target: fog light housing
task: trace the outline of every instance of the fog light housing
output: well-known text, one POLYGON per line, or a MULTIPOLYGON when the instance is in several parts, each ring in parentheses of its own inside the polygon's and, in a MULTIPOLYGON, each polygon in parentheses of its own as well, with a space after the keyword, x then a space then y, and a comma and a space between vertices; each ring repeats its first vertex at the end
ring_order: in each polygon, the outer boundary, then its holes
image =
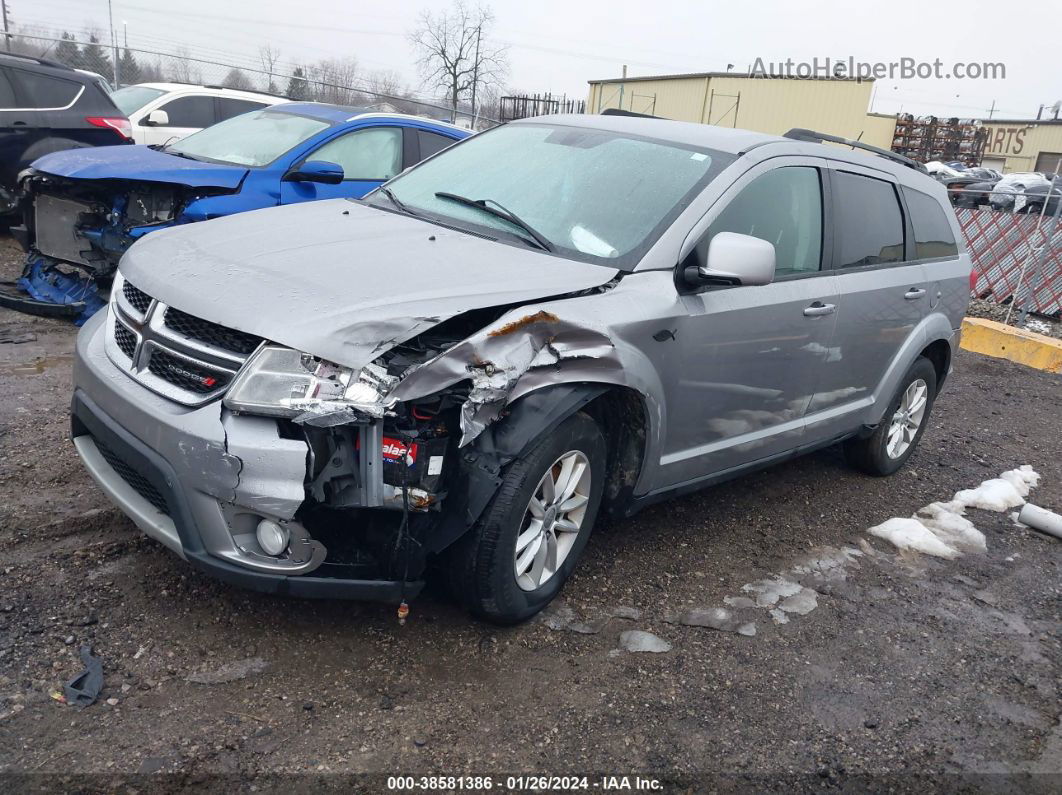
POLYGON ((290 539, 290 531, 277 523, 267 519, 263 519, 257 524, 256 537, 259 545, 266 554, 273 556, 279 556, 287 549, 290 539))

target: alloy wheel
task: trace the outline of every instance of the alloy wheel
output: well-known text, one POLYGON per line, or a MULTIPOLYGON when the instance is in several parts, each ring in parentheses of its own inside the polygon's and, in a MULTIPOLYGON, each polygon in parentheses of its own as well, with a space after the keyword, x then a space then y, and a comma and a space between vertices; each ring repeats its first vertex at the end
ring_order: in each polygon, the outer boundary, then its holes
POLYGON ((574 546, 582 527, 591 492, 591 469, 589 460, 581 451, 573 450, 561 455, 543 474, 525 510, 516 544, 514 565, 517 584, 523 591, 534 591, 551 579, 562 565, 574 546))

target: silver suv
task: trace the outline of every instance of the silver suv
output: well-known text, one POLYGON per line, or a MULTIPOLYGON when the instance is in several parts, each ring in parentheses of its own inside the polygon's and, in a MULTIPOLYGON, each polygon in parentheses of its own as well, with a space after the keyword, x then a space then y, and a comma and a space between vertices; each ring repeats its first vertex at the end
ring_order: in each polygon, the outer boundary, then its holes
POLYGON ((282 594, 403 601, 417 594, 430 567, 448 571, 457 595, 475 614, 496 622, 520 622, 546 606, 569 577, 599 516, 626 516, 644 505, 841 441, 853 465, 874 475, 889 475, 913 453, 950 367, 968 297, 971 268, 946 191, 911 161, 881 150, 865 153, 820 143, 826 137, 797 129, 783 137, 658 119, 584 115, 546 117, 513 123, 470 138, 387 183, 363 201, 335 200, 262 210, 148 235, 124 254, 109 308, 86 325, 78 338, 72 424, 75 447, 100 487, 147 533, 202 570, 238 585, 282 594))

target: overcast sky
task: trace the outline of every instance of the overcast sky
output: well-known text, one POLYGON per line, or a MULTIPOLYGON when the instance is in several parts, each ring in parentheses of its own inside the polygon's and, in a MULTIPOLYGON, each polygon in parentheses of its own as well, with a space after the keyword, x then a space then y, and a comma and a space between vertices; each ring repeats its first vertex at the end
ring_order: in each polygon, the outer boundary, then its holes
MULTIPOLYGON (((495 0, 489 4, 497 19, 493 39, 509 46, 510 74, 507 86, 527 92, 550 92, 585 98, 589 79, 619 76, 624 63, 632 75, 724 70, 746 71, 758 57, 768 62, 831 57, 876 62, 910 57, 919 61, 943 60, 948 71, 954 62, 1002 62, 1007 70, 1005 80, 879 80, 874 93, 873 111, 984 117, 995 100, 996 118, 1033 117, 1039 105, 1062 100, 1062 65, 1058 60, 1062 35, 1062 3, 1005 3, 971 0, 888 6, 828 0, 735 2, 709 0, 495 0)), ((257 65, 257 46, 270 41, 281 50, 283 63, 313 61, 324 57, 355 56, 364 70, 391 69, 419 90, 419 83, 407 38, 422 9, 445 9, 449 3, 402 0, 387 2, 308 0, 181 0, 177 4, 156 0, 112 1, 116 29, 127 21, 130 46, 172 52, 176 45, 186 45, 196 57, 257 65)), ((107 30, 107 0, 7 0, 15 22, 61 27, 82 32, 93 25, 107 30)))

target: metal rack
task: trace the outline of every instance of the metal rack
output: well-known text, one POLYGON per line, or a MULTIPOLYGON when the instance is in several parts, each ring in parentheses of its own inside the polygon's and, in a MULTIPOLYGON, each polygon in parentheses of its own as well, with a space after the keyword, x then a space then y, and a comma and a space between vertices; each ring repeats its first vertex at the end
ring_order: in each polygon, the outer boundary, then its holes
POLYGON ((902 114, 897 117, 891 150, 919 162, 939 161, 946 162, 959 161, 968 166, 980 166, 989 133, 978 122, 959 118, 941 119, 932 116, 916 117, 910 114, 902 114))

